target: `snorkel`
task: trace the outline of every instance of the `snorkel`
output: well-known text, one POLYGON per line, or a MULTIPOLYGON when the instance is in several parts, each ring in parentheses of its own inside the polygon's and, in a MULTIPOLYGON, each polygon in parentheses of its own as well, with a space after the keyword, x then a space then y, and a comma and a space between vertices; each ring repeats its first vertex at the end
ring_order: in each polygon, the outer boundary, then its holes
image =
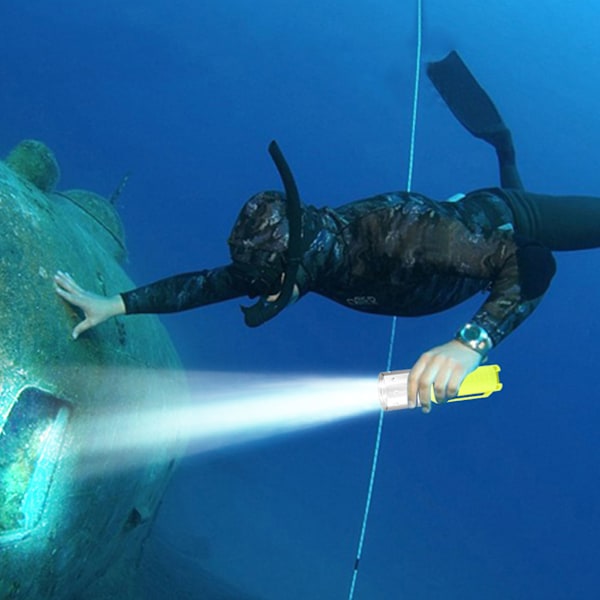
POLYGON ((302 211, 300 198, 293 175, 276 141, 272 141, 269 145, 268 150, 281 178, 286 193, 286 216, 288 221, 289 233, 287 255, 287 263, 284 273, 283 286, 277 299, 270 301, 267 296, 263 296, 253 305, 249 307, 241 306, 247 326, 256 327, 275 317, 288 305, 291 300, 302 255, 302 211))

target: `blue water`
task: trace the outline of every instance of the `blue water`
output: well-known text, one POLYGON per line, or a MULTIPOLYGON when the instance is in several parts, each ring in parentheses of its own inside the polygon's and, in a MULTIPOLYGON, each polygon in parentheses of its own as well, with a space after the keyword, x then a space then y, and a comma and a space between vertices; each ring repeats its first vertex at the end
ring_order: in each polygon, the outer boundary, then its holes
MULTIPOLYGON (((62 168, 61 188, 83 187, 109 196, 125 172, 133 172, 120 204, 130 253, 129 271, 139 284, 171 274, 227 263, 226 237, 243 201, 258 190, 280 186, 265 148, 276 137, 293 167, 303 197, 309 203, 335 205, 383 191, 405 188, 416 39, 416 1, 377 0, 330 3, 314 0, 132 1, 28 0, 3 4, 0 70, 0 151, 5 155, 21 138, 38 137, 55 150, 62 168)), ((426 417, 419 413, 386 415, 378 476, 355 597, 368 600, 575 599, 600 597, 600 509, 597 356, 600 250, 558 256, 559 272, 538 311, 492 354, 503 370, 504 392, 487 401, 438 408, 426 417)), ((164 501, 150 549, 155 565, 146 576, 148 598, 257 598, 265 600, 331 600, 347 598, 363 511, 376 427, 376 415, 334 426, 183 460, 164 501)), ((553 193, 600 194, 598 93, 600 9, 596 2, 424 0, 424 60, 438 59, 456 47, 494 98, 513 131, 524 181, 530 190, 553 193)), ((317 297, 309 297, 257 331, 244 328, 237 301, 164 318, 187 368, 313 373, 378 375, 386 361, 391 320, 353 313, 317 297)), ((422 80, 413 189, 438 198, 497 183, 494 153, 459 127, 427 81, 422 80)), ((478 306, 479 298, 440 316, 399 321, 394 368, 409 368, 422 351, 447 340, 478 306)))

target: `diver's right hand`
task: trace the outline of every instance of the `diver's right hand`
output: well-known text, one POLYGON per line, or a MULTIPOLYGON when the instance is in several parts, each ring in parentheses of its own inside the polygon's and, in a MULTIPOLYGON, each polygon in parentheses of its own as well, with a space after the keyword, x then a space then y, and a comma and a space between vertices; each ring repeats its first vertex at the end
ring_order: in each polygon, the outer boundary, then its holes
POLYGON ((120 295, 109 297, 95 294, 87 291, 80 287, 69 274, 59 271, 54 275, 55 289, 58 295, 71 304, 82 310, 86 318, 73 329, 72 336, 76 340, 81 333, 97 325, 114 316, 125 313, 125 306, 120 295))

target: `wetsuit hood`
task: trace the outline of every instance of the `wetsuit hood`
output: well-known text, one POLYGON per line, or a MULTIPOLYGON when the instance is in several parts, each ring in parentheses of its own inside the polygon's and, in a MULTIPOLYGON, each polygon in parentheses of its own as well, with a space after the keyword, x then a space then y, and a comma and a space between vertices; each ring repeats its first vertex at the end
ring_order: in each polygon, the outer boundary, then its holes
POLYGON ((306 236, 303 235, 303 209, 293 176, 277 144, 273 141, 268 148, 281 177, 285 190, 285 196, 276 192, 264 192, 252 197, 242 208, 228 241, 232 258, 238 267, 245 270, 266 292, 253 307, 242 307, 247 325, 258 326, 275 316, 289 304, 292 297, 302 255, 305 249, 306 236), (276 300, 268 300, 267 295, 280 290, 276 300))
POLYGON ((289 240, 289 225, 286 216, 286 199, 280 192, 272 191, 265 191, 252 196, 243 206, 237 218, 228 240, 232 260, 237 264, 272 271, 279 279, 285 268, 285 255, 287 251, 289 240))

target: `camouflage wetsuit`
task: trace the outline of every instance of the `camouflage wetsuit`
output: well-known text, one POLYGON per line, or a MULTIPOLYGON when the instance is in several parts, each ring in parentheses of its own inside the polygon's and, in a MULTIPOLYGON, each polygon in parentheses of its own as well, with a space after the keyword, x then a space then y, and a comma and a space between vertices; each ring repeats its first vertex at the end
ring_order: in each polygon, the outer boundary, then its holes
MULTIPOLYGON (((485 329, 495 346, 534 310, 547 288, 554 273, 554 261, 549 249, 575 249, 600 245, 600 235, 595 226, 581 232, 581 210, 595 213, 594 223, 600 222, 600 201, 594 198, 571 199, 530 194, 522 191, 491 188, 472 192, 457 202, 438 202, 415 193, 394 192, 351 203, 336 209, 305 207, 303 217, 306 245, 297 280, 300 293, 314 292, 354 309, 370 313, 405 316, 425 315, 449 308, 482 291, 488 292, 488 297, 471 321, 485 329), (569 213, 574 205, 579 206, 570 222, 557 213, 569 213), (566 237, 560 234, 566 226, 566 237)), ((232 236, 243 231, 243 250, 232 248, 233 263, 227 266, 174 276, 122 294, 127 313, 155 313, 180 311, 246 295, 251 297, 279 291, 283 262, 271 270, 277 276, 261 277, 256 264, 257 251, 261 248, 261 229, 251 222, 246 232, 243 211, 232 236)), ((249 200, 253 216, 262 205, 270 206, 271 213, 260 213, 264 222, 276 221, 273 207, 284 206, 279 192, 264 192, 249 200)), ((287 228, 281 231, 280 246, 285 249, 287 228)), ((271 261, 274 257, 263 252, 264 263, 271 261)))

